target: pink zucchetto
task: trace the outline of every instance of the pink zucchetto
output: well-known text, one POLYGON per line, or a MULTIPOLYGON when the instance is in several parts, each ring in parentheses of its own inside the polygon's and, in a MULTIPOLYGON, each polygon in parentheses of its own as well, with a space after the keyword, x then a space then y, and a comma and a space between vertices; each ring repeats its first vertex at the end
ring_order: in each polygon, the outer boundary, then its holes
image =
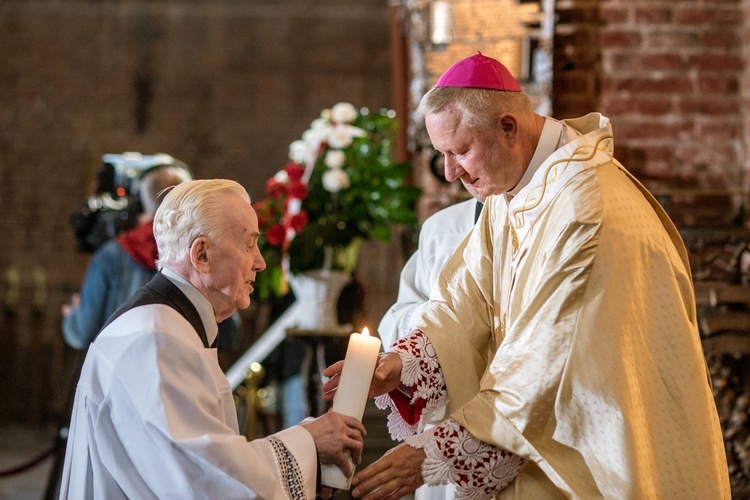
POLYGON ((518 82, 504 65, 495 59, 482 55, 480 51, 477 54, 459 61, 452 65, 439 79, 434 87, 464 87, 516 92, 521 92, 522 90, 518 82))

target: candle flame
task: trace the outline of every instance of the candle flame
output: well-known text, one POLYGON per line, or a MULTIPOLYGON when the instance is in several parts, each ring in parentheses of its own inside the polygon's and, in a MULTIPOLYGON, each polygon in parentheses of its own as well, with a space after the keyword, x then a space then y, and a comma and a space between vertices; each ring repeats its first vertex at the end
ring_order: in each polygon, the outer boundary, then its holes
POLYGON ((369 331, 367 327, 364 327, 362 331, 362 335, 369 336, 369 331))

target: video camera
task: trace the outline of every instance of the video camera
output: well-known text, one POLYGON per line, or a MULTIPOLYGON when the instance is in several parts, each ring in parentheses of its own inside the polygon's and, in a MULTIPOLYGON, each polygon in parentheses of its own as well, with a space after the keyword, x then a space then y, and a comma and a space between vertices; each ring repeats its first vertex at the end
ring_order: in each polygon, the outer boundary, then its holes
POLYGON ((74 229, 78 251, 93 253, 104 243, 121 232, 135 227, 138 222, 138 216, 142 211, 137 191, 139 180, 148 172, 156 168, 167 166, 178 167, 189 171, 186 165, 167 154, 142 155, 136 152, 127 152, 120 154, 103 154, 101 167, 97 173, 97 187, 94 195, 89 197, 71 216, 70 222, 74 229))

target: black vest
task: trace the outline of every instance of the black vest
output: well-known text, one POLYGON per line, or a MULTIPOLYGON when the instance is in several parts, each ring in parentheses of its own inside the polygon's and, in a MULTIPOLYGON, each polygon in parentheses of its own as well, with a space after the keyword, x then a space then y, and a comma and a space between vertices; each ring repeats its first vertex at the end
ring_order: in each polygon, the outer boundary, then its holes
POLYGON ((124 313, 139 306, 157 304, 167 305, 176 311, 188 321, 198 334, 205 348, 216 348, 218 341, 218 335, 211 346, 208 345, 207 336, 200 315, 192 303, 179 288, 161 273, 157 273, 148 283, 139 289, 126 303, 121 306, 109 317, 102 330, 124 313))

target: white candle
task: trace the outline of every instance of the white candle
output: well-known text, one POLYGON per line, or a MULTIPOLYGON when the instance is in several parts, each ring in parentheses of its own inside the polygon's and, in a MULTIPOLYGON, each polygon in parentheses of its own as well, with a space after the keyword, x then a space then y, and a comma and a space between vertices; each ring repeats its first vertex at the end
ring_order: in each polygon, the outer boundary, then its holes
MULTIPOLYGON (((381 344, 379 339, 369 335, 368 329, 364 328, 362 334, 356 333, 351 334, 339 383, 334 398, 332 411, 357 418, 361 421, 366 403, 381 344)), ((346 477, 339 467, 335 465, 330 464, 321 466, 321 485, 347 491, 351 485, 351 477, 346 477)), ((350 464, 354 463, 350 459, 350 464)))

